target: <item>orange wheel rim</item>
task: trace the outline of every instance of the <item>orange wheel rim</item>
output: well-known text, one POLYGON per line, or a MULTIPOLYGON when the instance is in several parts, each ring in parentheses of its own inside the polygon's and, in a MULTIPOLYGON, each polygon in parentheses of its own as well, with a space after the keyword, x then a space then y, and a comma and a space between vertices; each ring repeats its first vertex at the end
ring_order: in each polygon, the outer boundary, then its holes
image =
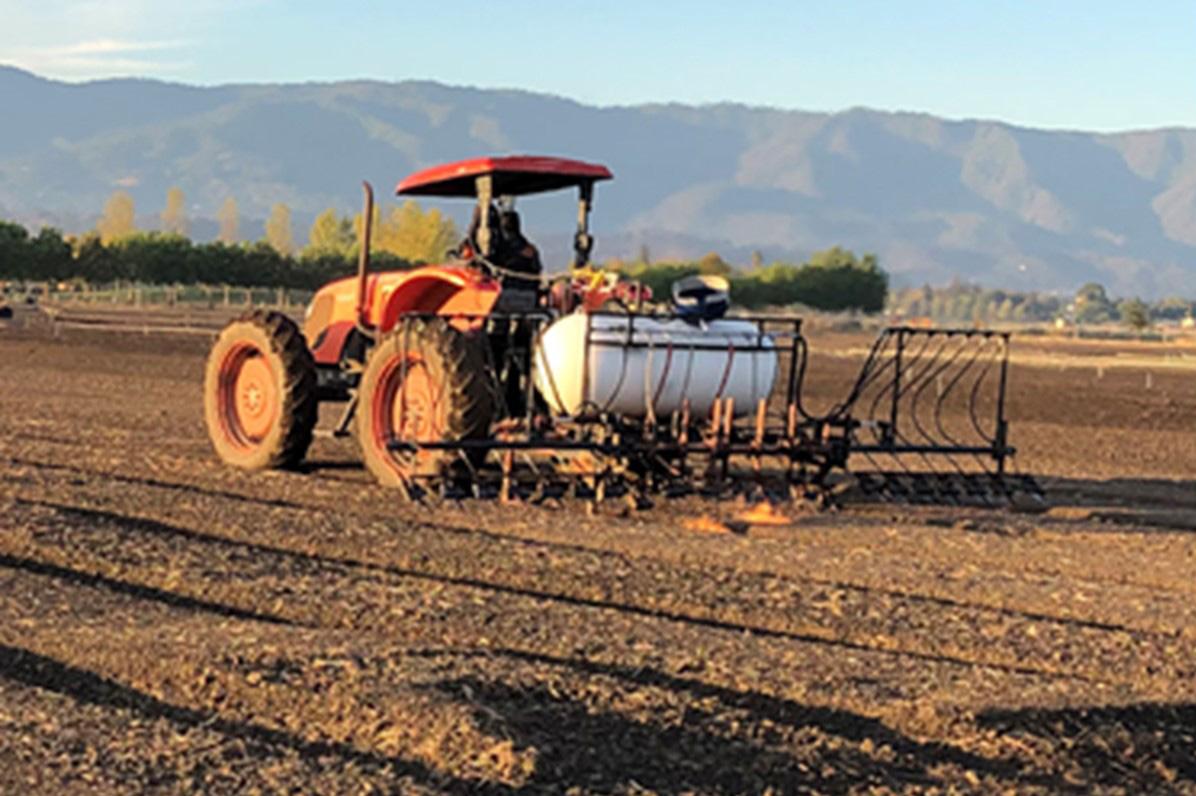
POLYGON ((379 450, 384 451, 397 470, 404 471, 429 454, 428 450, 403 453, 390 450, 390 445, 395 442, 432 442, 442 440, 444 429, 443 404, 437 386, 430 377, 423 361, 414 356, 402 357, 397 355, 387 364, 378 378, 373 405, 372 423, 374 444, 379 450))
POLYGON ((244 343, 231 349, 220 366, 219 412, 226 437, 238 446, 249 448, 258 444, 263 440, 275 423, 280 409, 280 403, 276 377, 264 355, 255 345, 244 343))

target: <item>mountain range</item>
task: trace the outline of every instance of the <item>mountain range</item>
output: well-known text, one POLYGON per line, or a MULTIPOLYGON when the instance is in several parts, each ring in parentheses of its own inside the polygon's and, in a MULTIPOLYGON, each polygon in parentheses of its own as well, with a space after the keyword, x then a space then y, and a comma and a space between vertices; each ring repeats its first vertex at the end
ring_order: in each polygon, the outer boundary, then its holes
MULTIPOLYGON (((141 224, 150 228, 170 186, 184 189, 195 237, 214 236, 216 211, 228 195, 237 198, 246 237, 260 237, 262 220, 276 201, 292 207, 298 239, 314 215, 330 206, 349 213, 357 206, 361 178, 387 188, 416 168, 482 154, 551 154, 605 163, 617 178, 599 187, 595 213, 599 257, 636 257, 645 247, 654 259, 694 257, 715 249, 731 262, 746 263, 757 250, 766 260, 797 259, 832 245, 876 253, 897 284, 943 283, 955 278, 1010 289, 1073 291, 1085 281, 1102 282, 1115 295, 1190 294, 1196 271, 1196 130, 1176 128, 1108 134, 1027 129, 995 121, 942 119, 925 114, 854 109, 833 114, 734 105, 592 107, 564 98, 518 91, 454 87, 423 81, 191 86, 135 78, 66 84, 0 65, 0 216, 36 226, 47 222, 75 232, 92 227, 108 195, 123 188, 135 197, 141 224)), ((551 262, 564 262, 573 215, 566 198, 525 200, 525 226, 551 262)))

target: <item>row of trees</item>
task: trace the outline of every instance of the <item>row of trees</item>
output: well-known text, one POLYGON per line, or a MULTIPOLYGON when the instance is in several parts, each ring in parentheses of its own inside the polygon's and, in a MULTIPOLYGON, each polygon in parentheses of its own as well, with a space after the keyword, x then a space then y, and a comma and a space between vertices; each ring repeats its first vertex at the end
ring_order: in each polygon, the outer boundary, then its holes
POLYGON ((814 253, 805 263, 797 264, 780 262, 764 265, 761 258, 753 257, 753 266, 742 270, 734 268, 713 252, 694 262, 672 262, 650 263, 644 255, 639 262, 630 265, 617 261, 608 261, 607 266, 619 270, 649 286, 658 298, 667 298, 673 281, 692 274, 712 274, 726 277, 730 281, 732 299, 737 305, 750 309, 797 304, 828 311, 856 310, 868 313, 880 312, 884 307, 888 290, 888 275, 880 268, 876 255, 866 254, 861 257, 839 247, 814 253))
MULTIPOLYGON (((30 281, 58 281, 78 279, 95 284, 123 280, 157 284, 225 284, 250 287, 279 287, 313 289, 333 279, 353 272, 357 246, 353 236, 353 220, 324 216, 317 220, 310 244, 296 256, 285 255, 265 241, 249 244, 195 243, 180 234, 157 232, 129 234, 106 243, 98 232, 71 240, 47 227, 31 237, 23 226, 0 221, 0 278, 30 281)), ((607 264, 650 286, 658 299, 667 300, 673 281, 700 272, 728 277, 734 303, 751 309, 798 304, 825 310, 881 311, 885 304, 887 277, 871 254, 861 258, 837 247, 817 254, 801 265, 778 263, 737 272, 715 254, 694 262, 624 264, 615 260, 607 264)), ((404 268, 415 262, 389 253, 380 243, 392 234, 392 248, 442 253, 452 239, 429 234, 430 224, 415 223, 427 216, 417 208, 400 208, 394 230, 380 224, 379 249, 373 256, 378 269, 404 268)))
MULTIPOLYGON (((109 197, 94 231, 75 238, 46 227, 33 237, 22 226, 0 221, 0 278, 36 281, 58 281, 75 278, 97 283, 125 280, 153 283, 218 283, 249 287, 270 286, 310 289, 353 270, 362 224, 361 215, 342 216, 332 207, 317 215, 302 246, 296 244, 291 210, 283 203, 273 205, 259 242, 242 242, 237 200, 226 198, 217 215, 219 229, 216 242, 196 244, 191 240, 185 193, 175 186, 168 191, 157 232, 138 231, 134 198, 122 190, 109 197)), ((838 247, 816 253, 802 264, 775 262, 765 266, 762 255, 754 252, 750 268, 736 269, 713 252, 696 261, 653 263, 645 247, 636 263, 608 259, 606 266, 647 284, 659 299, 666 299, 673 281, 692 274, 716 274, 729 278, 734 303, 751 309, 798 304, 825 310, 883 311, 905 318, 923 317, 949 323, 1048 322, 1061 319, 1086 325, 1119 321, 1141 329, 1154 322, 1194 317, 1196 304, 1173 296, 1150 305, 1135 298, 1114 301, 1099 283, 1084 284, 1074 297, 988 289, 956 281, 945 287, 908 288, 889 295, 887 276, 872 253, 860 256, 838 247)), ((379 268, 393 268, 440 260, 460 236, 452 219, 411 201, 383 210, 375 207, 370 247, 379 268)))
MULTIPOLYGON (((78 238, 64 238, 57 230, 46 228, 31 237, 22 225, 0 222, 0 278, 39 282, 77 279, 96 284, 122 280, 159 284, 225 284, 250 287, 279 287, 314 289, 330 280, 353 272, 356 252, 351 220, 323 217, 323 233, 312 235, 312 243, 295 256, 285 255, 267 242, 230 244, 221 242, 195 243, 178 233, 132 233, 106 243, 98 232, 78 238)), ((699 261, 626 265, 616 261, 607 264, 650 286, 658 299, 667 300, 672 282, 694 273, 712 273, 729 277, 734 303, 751 309, 796 304, 827 310, 881 311, 885 302, 887 278, 872 256, 859 257, 838 248, 817 253, 802 265, 778 263, 737 272, 713 254, 699 261)), ((414 232, 380 233, 407 236, 430 252, 443 252, 450 239, 437 239, 417 225, 414 232)), ((414 261, 395 256, 382 248, 372 254, 376 267, 386 269, 409 267, 414 261)))
MULTIPOLYGON (((133 197, 125 191, 117 191, 109 197, 105 204, 95 231, 103 243, 107 244, 137 233, 135 203, 133 197)), ((160 215, 160 232, 187 237, 190 232, 190 224, 186 211, 186 196, 179 187, 171 187, 167 193, 165 207, 160 215)), ((217 241, 228 245, 240 241, 240 225, 238 204, 233 197, 228 197, 217 213, 219 228, 217 241)), ((276 212, 287 217, 287 228, 289 229, 289 209, 284 205, 276 205, 276 212)), ((266 232, 270 238, 270 226, 268 222, 266 232)))
MULTIPOLYGON (((425 211, 415 202, 409 201, 384 212, 377 207, 372 222, 371 251, 384 253, 409 262, 426 262, 438 259, 458 240, 459 234, 453 221, 435 209, 425 211)), ((329 208, 318 215, 308 232, 306 246, 296 243, 292 212, 285 203, 274 204, 265 223, 263 241, 281 255, 309 258, 355 257, 362 223, 361 216, 341 217, 335 208, 329 208)), ((96 228, 101 243, 107 246, 138 235, 134 197, 124 191, 116 191, 106 202, 96 228)), ((190 224, 186 211, 186 196, 180 188, 172 187, 167 193, 165 206, 160 215, 159 232, 186 238, 190 232, 190 224)), ((216 241, 230 246, 241 242, 239 209, 235 199, 228 197, 217 214, 219 229, 216 241)))
MULTIPOLYGON (((229 244, 217 241, 197 244, 177 233, 134 233, 106 243, 98 232, 67 240, 56 230, 44 227, 37 236, 30 236, 23 226, 0 221, 0 279, 53 282, 76 279, 95 284, 124 280, 154 284, 225 284, 248 287, 278 287, 313 289, 329 280, 353 272, 353 259, 338 255, 302 254, 298 256, 286 256, 266 242, 229 244)), ((406 267, 407 262, 383 253, 375 258, 379 268, 406 267)))
POLYGON ((963 323, 1052 322, 1061 320, 1069 323, 1086 324, 1121 323, 1141 330, 1156 322, 1178 321, 1196 314, 1196 301, 1171 296, 1149 304, 1137 298, 1113 300, 1101 284, 1087 283, 1072 296, 990 289, 957 281, 939 289, 928 286, 897 291, 890 298, 888 309, 890 313, 907 319, 925 317, 941 323, 963 323))
MULTIPOLYGON (((291 210, 284 204, 274 205, 264 227, 264 236, 256 242, 241 241, 239 212, 235 198, 227 199, 218 213, 219 235, 213 243, 195 243, 187 237, 190 231, 185 195, 179 188, 171 188, 160 216, 159 231, 138 231, 134 199, 125 191, 117 191, 107 201, 94 231, 81 236, 66 236, 52 228, 44 228, 34 237, 21 225, 0 221, 0 278, 33 281, 58 281, 76 279, 97 283, 125 280, 159 284, 216 283, 250 287, 271 286, 310 289, 352 271, 358 252, 362 220, 360 215, 341 217, 334 208, 320 214, 309 229, 306 246, 295 245, 291 210)), ((411 201, 384 211, 376 208, 371 228, 371 253, 378 268, 398 268, 441 259, 447 249, 457 242, 458 233, 453 221, 434 209, 427 211, 411 201)))
MULTIPOLYGON (((340 215, 333 207, 319 214, 308 231, 306 246, 295 245, 291 210, 284 204, 275 204, 265 224, 263 239, 253 243, 240 242, 239 211, 235 199, 228 198, 218 214, 220 229, 216 242, 198 244, 190 240, 185 194, 178 188, 169 189, 157 232, 137 230, 135 200, 125 191, 117 191, 107 200, 95 231, 79 237, 67 237, 48 227, 32 238, 22 226, 0 222, 0 278, 56 282, 75 278, 97 283, 125 280, 161 284, 216 283, 243 286, 272 286, 310 289, 351 271, 358 252, 363 217, 340 215)), ((638 263, 628 264, 613 259, 607 265, 651 286, 658 299, 667 299, 673 281, 696 272, 728 277, 735 303, 748 308, 802 304, 818 309, 878 312, 884 307, 889 281, 873 254, 860 257, 838 247, 817 253, 803 264, 776 262, 765 266, 762 256, 754 255, 751 268, 736 270, 714 252, 694 262, 651 263, 645 249, 638 263)), ((454 222, 436 209, 426 210, 412 200, 384 211, 377 208, 371 224, 371 251, 382 268, 440 260, 460 237, 454 222)))
POLYGON ((944 287, 927 286, 896 291, 890 298, 888 309, 891 314, 907 319, 928 318, 940 323, 1046 322, 1053 320, 1063 313, 1068 302, 1067 298, 1049 294, 1011 292, 997 289, 991 289, 956 281, 944 287))
MULTIPOLYGON (((442 260, 448 250, 458 243, 460 235, 453 220, 434 208, 426 211, 416 202, 408 200, 384 213, 376 206, 371 224, 370 253, 381 252, 409 262, 434 262, 442 260)), ((308 243, 302 254, 309 257, 356 257, 361 234, 362 216, 342 217, 332 207, 317 216, 309 232, 308 243)))

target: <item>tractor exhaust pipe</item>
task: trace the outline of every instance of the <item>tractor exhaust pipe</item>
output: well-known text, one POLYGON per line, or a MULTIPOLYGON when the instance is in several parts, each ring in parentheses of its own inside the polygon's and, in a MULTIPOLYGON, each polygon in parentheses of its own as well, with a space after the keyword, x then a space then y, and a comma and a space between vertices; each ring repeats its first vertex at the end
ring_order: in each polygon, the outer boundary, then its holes
POLYGON ((363 181, 364 200, 363 217, 361 228, 361 238, 359 242, 358 271, 358 286, 356 308, 356 325, 358 330, 371 339, 375 337, 375 330, 366 317, 367 282, 370 260, 370 242, 372 235, 372 220, 374 208, 374 195, 372 185, 367 181, 363 181))

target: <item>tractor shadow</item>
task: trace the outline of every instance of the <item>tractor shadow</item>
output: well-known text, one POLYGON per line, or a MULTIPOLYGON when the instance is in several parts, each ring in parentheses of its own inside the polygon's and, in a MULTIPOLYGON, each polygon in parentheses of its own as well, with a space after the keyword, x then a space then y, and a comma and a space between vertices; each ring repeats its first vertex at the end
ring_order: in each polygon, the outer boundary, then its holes
POLYGON ((57 580, 74 585, 101 590, 186 611, 205 613, 226 618, 239 619, 277 625, 296 625, 293 621, 273 614, 239 608, 162 589, 41 561, 0 553, 0 570, 14 570, 57 580))
POLYGON ((947 789, 964 782, 986 782, 993 791, 1021 786, 1059 790, 1063 781, 1029 771, 1018 760, 984 758, 949 744, 912 739, 878 720, 846 710, 808 705, 758 692, 741 691, 644 667, 633 667, 509 650, 476 654, 504 657, 522 662, 557 667, 585 677, 585 693, 601 692, 606 680, 622 709, 597 709, 593 703, 567 695, 564 688, 541 684, 519 685, 516 678, 492 679, 475 675, 443 680, 434 687, 473 707, 476 722, 490 735, 508 738, 517 749, 535 749, 536 768, 519 792, 625 792, 742 794, 747 793, 843 792, 860 789, 947 789))
POLYGON ((362 481, 368 480, 364 465, 360 459, 334 458, 307 458, 296 467, 295 471, 302 474, 313 475, 332 473, 357 471, 363 474, 362 481))
POLYGON ((930 496, 920 500, 889 499, 863 490, 849 480, 836 498, 838 507, 851 513, 854 519, 865 522, 886 516, 893 521, 913 521, 968 530, 982 530, 1005 535, 1022 535, 1039 528, 1065 533, 1071 531, 1117 533, 1136 532, 1159 533, 1196 533, 1196 481, 1156 478, 1114 478, 1108 479, 1074 478, 1044 475, 1032 477, 1041 494, 1015 493, 1015 499, 992 505, 937 501, 930 496))
POLYGON ((480 728, 521 748, 536 748, 535 768, 520 785, 460 777, 403 757, 389 756, 341 742, 307 740, 284 730, 221 716, 214 711, 174 704, 102 675, 25 649, 0 644, 0 679, 58 694, 82 705, 122 712, 143 719, 168 722, 183 731, 204 730, 241 746, 254 767, 281 758, 296 756, 309 775, 340 769, 347 777, 359 772, 396 780, 406 779, 448 794, 494 794, 642 792, 645 788, 664 795, 697 792, 720 794, 760 793, 770 786, 783 792, 814 789, 837 792, 865 785, 914 788, 941 786, 971 774, 992 782, 1032 784, 1013 763, 979 758, 943 745, 913 741, 868 718, 844 711, 809 707, 760 695, 730 691, 644 669, 606 667, 582 661, 557 661, 591 675, 612 675, 643 688, 663 689, 676 699, 693 700, 676 719, 638 718, 600 709, 541 684, 521 688, 502 681, 470 676, 443 681, 435 687, 473 707, 480 728), (708 711, 731 708, 739 714, 741 723, 755 727, 759 738, 731 738, 708 711), (828 739, 810 749, 811 737, 804 737, 800 759, 777 741, 785 728, 828 739))
POLYGON ((1044 525, 1061 526, 1082 522, 1087 525, 1104 526, 1111 532, 1133 529, 1164 533, 1196 533, 1196 481, 1155 478, 1128 478, 1094 479, 1055 477, 1043 477, 1041 481, 1048 499, 1049 509, 1043 520, 1044 525))
POLYGON ((994 710, 980 714, 975 721, 981 729, 994 731, 1017 740, 1020 745, 1034 749, 1040 766, 1063 778, 1073 792, 1109 788, 1134 793, 1196 792, 1196 705, 1190 703, 1172 704, 1150 702, 1119 706, 1061 709, 994 710))
POLYGON ((98 481, 107 481, 134 486, 141 486, 177 492, 183 492, 205 497, 234 502, 282 508, 305 509, 306 505, 276 498, 261 498, 225 490, 209 488, 179 481, 164 480, 146 476, 142 477, 132 476, 68 464, 38 461, 16 457, 7 457, 5 461, 13 465, 51 472, 56 472, 98 481))
POLYGON ((1015 756, 982 756, 948 743, 911 738, 877 720, 848 710, 807 705, 761 693, 733 689, 645 667, 630 667, 509 650, 484 653, 563 668, 587 677, 586 693, 602 690, 594 681, 615 679, 624 710, 595 710, 594 704, 566 695, 563 688, 470 676, 442 681, 437 687, 473 705, 477 721, 495 735, 536 750, 536 769, 520 792, 580 791, 737 794, 741 793, 844 792, 864 789, 897 790, 1084 792, 1105 788, 1145 793, 1196 792, 1196 705, 1155 703, 1072 709, 989 710, 971 720, 977 735, 998 734, 1015 756), (651 700, 664 708, 653 715, 641 707, 651 700))
MULTIPOLYGON (((142 719, 167 721, 181 730, 200 729, 215 733, 242 746, 246 755, 258 761, 296 756, 310 769, 323 769, 332 764, 376 772, 381 770, 393 777, 408 777, 423 783, 446 784, 446 778, 416 762, 373 754, 344 743, 329 741, 309 741, 285 731, 253 723, 225 718, 211 711, 172 704, 117 681, 92 672, 22 648, 0 644, 0 679, 58 694, 84 706, 94 706, 128 713, 142 719)), ((450 779, 447 783, 456 792, 468 792, 467 782, 453 783, 450 779)), ((218 755, 220 750, 208 750, 218 755)))

